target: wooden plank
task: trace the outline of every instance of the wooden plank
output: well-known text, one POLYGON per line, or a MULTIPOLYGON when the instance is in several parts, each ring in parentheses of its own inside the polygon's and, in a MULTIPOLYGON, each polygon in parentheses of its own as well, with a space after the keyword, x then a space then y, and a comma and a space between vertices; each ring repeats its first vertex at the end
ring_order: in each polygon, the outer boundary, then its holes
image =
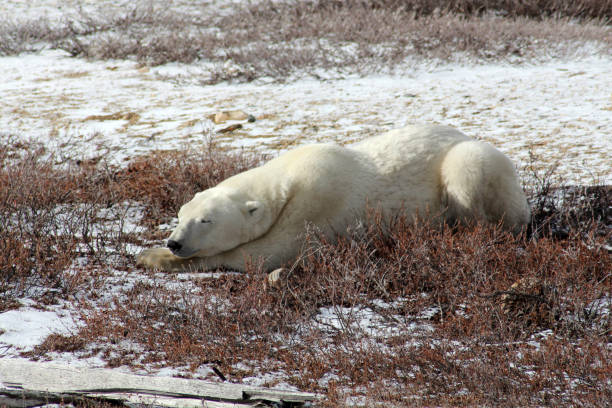
MULTIPOLYGON (((202 399, 193 399, 160 397, 151 395, 137 394, 106 394, 99 396, 87 394, 80 397, 66 394, 52 394, 40 392, 24 392, 26 396, 16 391, 12 391, 14 397, 4 397, 0 394, 0 403, 0 407, 17 407, 19 408, 44 406, 50 404, 65 404, 82 402, 87 399, 91 399, 120 402, 127 406, 141 407, 145 406, 162 407, 193 408, 240 408, 257 407, 261 406, 268 407, 272 404, 279 404, 272 402, 268 404, 265 402, 255 401, 233 402, 213 401, 202 399)), ((3 392, 0 388, 0 393, 3 392)))
POLYGON ((251 401, 233 402, 229 401, 213 401, 204 399, 186 398, 176 398, 154 395, 131 393, 111 393, 109 394, 86 394, 90 398, 97 398, 107 400, 122 401, 125 403, 137 406, 175 407, 178 408, 246 408, 251 406, 251 401))
POLYGON ((215 383, 198 380, 164 377, 145 376, 123 373, 110 369, 75 368, 46 363, 33 362, 19 359, 0 359, 0 393, 11 397, 34 398, 44 396, 54 396, 58 397, 80 395, 87 397, 100 397, 131 402, 169 406, 179 406, 242 407, 255 404, 259 401, 267 401, 285 404, 299 405, 317 399, 316 394, 262 388, 230 383, 215 383))

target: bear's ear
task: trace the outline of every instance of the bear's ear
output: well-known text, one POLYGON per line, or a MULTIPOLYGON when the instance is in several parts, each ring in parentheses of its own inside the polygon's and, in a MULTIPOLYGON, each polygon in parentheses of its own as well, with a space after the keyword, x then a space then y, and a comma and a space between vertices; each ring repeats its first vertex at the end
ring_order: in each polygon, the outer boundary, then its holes
POLYGON ((256 215, 259 211, 261 204, 259 201, 248 201, 245 203, 246 211, 247 213, 252 216, 256 215))

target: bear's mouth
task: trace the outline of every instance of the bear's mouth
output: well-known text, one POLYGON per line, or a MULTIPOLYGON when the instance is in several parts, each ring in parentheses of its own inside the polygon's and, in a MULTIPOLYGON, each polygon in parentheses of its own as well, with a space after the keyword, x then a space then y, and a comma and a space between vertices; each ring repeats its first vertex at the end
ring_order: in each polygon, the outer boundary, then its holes
POLYGON ((188 259, 196 255, 197 251, 193 251, 184 249, 177 251, 171 250, 173 254, 174 255, 180 258, 188 259))
POLYGON ((187 253, 187 251, 183 251, 177 252, 172 251, 172 254, 178 258, 182 258, 186 259, 191 258, 194 256, 195 256, 196 252, 193 252, 191 251, 187 253))
POLYGON ((183 245, 179 242, 171 239, 168 239, 167 246, 174 255, 180 258, 189 258, 195 255, 198 252, 183 245))

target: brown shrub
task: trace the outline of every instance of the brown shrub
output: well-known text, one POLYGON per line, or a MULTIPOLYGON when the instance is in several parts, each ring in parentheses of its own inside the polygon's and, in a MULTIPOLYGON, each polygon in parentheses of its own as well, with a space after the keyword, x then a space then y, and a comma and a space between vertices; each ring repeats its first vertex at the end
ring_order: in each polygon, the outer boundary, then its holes
POLYGON ((554 0, 363 0, 359 2, 344 2, 336 0, 320 0, 313 3, 320 7, 331 7, 335 8, 348 7, 355 7, 355 3, 359 6, 369 7, 375 9, 401 10, 407 12, 412 12, 416 16, 425 16, 437 13, 454 13, 467 16, 480 15, 489 12, 498 13, 508 17, 528 17, 532 18, 555 17, 564 17, 588 19, 610 19, 612 15, 612 0, 582 0, 576 1, 554 0))
MULTIPOLYGON (((17 296, 42 287, 51 292, 78 293, 82 325, 75 336, 52 335, 29 356, 42 359, 49 352, 69 352, 103 358, 109 366, 156 367, 169 365, 188 368, 213 367, 231 381, 277 372, 278 380, 328 395, 322 406, 347 406, 357 401, 402 406, 534 406, 595 406, 611 397, 609 383, 612 367, 609 361, 610 314, 605 312, 610 297, 612 258, 604 245, 610 237, 609 187, 570 189, 542 188, 532 193, 535 215, 531 233, 515 236, 493 226, 435 228, 422 221, 413 222, 399 216, 384 224, 374 211, 366 224, 353 226, 347 237, 331 243, 320 237, 314 227, 306 231, 302 255, 286 269, 277 288, 268 288, 265 273, 255 261, 245 274, 212 274, 181 283, 172 275, 156 275, 134 270, 131 256, 114 248, 150 235, 112 235, 113 227, 99 235, 77 232, 98 225, 100 209, 139 198, 153 220, 166 221, 191 194, 258 163, 262 158, 221 152, 212 145, 204 151, 151 153, 119 168, 100 162, 65 167, 54 165, 51 157, 27 144, 13 143, 0 148, 0 228, 5 251, 0 252, 5 305, 17 296), (551 318, 535 320, 521 308, 508 312, 502 305, 502 297, 515 282, 528 279, 547 289, 535 294, 551 318), (125 283, 111 273, 118 269, 125 270, 125 283), (71 262, 77 255, 88 260, 75 265, 71 262), (107 274, 108 280, 91 279, 107 274)), ((111 214, 120 223, 121 211, 111 214)), ((47 298, 32 296, 42 304, 47 298)))
POLYGON ((149 225, 157 225, 161 221, 175 216, 180 206, 192 198, 195 193, 214 186, 223 180, 257 165, 261 163, 262 157, 243 152, 227 153, 218 150, 213 146, 209 146, 201 150, 181 151, 160 151, 136 158, 129 163, 125 168, 116 170, 108 181, 109 190, 120 189, 122 198, 132 200, 144 202, 146 207, 146 219, 149 225))
POLYGON ((232 274, 200 279, 196 287, 170 288, 162 282, 135 285, 129 291, 117 295, 111 302, 86 311, 88 322, 80 334, 91 341, 116 344, 120 338, 143 345, 148 363, 188 364, 194 370, 203 365, 215 366, 227 377, 234 380, 264 372, 285 372, 290 382, 302 389, 329 393, 328 406, 344 406, 346 396, 363 395, 366 399, 404 405, 484 405, 507 406, 542 404, 567 405, 579 400, 591 405, 607 393, 605 376, 612 373, 612 368, 605 358, 610 316, 588 313, 593 303, 609 295, 612 257, 600 247, 587 246, 577 232, 562 240, 547 238, 533 240, 513 236, 494 227, 483 226, 436 229, 424 223, 395 219, 388 235, 374 217, 367 227, 357 228, 349 237, 330 244, 309 230, 302 256, 287 272, 279 288, 265 289, 265 274, 255 266, 244 275, 232 274), (534 325, 530 319, 502 312, 499 294, 522 276, 542 280, 555 287, 558 295, 549 299, 557 318, 534 325), (380 316, 379 327, 370 332, 363 324, 363 309, 380 316), (323 309, 335 311, 339 324, 320 323, 323 309), (377 334, 381 327, 393 326, 390 336, 377 334), (589 386, 576 387, 567 378, 578 378, 589 386), (320 381, 333 373, 334 381, 321 386, 320 381), (428 316, 422 316, 426 310, 435 310, 428 316), (588 346, 589 352, 578 351, 588 346))
POLYGON ((606 24, 612 16, 612 0, 586 0, 569 2, 561 0, 444 0, 428 1, 370 0, 346 2, 331 0, 279 2, 266 1, 232 7, 231 12, 220 14, 203 6, 192 14, 142 3, 128 9, 107 10, 78 15, 62 24, 41 22, 17 24, 0 20, 0 53, 6 55, 36 49, 42 44, 67 51, 73 55, 101 59, 118 59, 133 58, 150 66, 175 61, 190 63, 198 60, 212 63, 209 75, 201 80, 207 84, 236 79, 246 81, 269 76, 283 81, 294 73, 317 75, 321 69, 362 74, 391 71, 425 59, 445 60, 454 59, 526 61, 545 55, 586 55, 609 52, 612 42, 611 32, 606 24), (594 46, 583 51, 575 44, 586 42, 594 46))
POLYGON ((69 283, 63 273, 72 262, 77 242, 72 234, 83 220, 78 211, 67 207, 59 207, 63 203, 69 202, 80 177, 69 172, 56 171, 46 157, 43 149, 37 148, 30 151, 26 150, 21 157, 15 159, 14 145, 7 143, 0 150, 0 297, 7 299, 17 296, 23 296, 35 287, 44 293, 68 290, 69 283))
MULTIPOLYGON (((72 293, 93 274, 100 275, 117 268, 124 269, 133 262, 126 254, 126 244, 141 243, 143 238, 123 230, 129 207, 142 203, 145 226, 153 227, 175 215, 179 207, 196 192, 205 189, 234 174, 257 164, 260 157, 239 153, 224 153, 210 147, 202 151, 180 152, 157 152, 145 157, 137 158, 124 169, 109 165, 104 158, 95 162, 85 161, 69 164, 57 164, 57 157, 29 142, 19 142, 15 139, 7 138, 0 148, 0 283, 0 306, 13 307, 15 297, 31 295, 49 302, 51 298, 72 293), (71 267, 78 256, 87 258, 76 270, 71 267)), ((153 230, 153 237, 159 238, 159 231, 153 230)))
POLYGON ((31 358, 37 358, 50 352, 68 352, 72 353, 83 350, 86 343, 84 339, 78 336, 72 335, 63 335, 54 333, 48 336, 42 343, 38 345, 30 352, 25 355, 31 358))

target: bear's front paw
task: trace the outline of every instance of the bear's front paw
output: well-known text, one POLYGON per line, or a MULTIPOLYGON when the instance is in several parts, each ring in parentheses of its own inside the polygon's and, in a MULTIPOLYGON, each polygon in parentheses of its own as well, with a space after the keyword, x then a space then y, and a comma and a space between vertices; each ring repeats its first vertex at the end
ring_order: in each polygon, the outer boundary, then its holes
POLYGON ((158 269, 166 271, 171 271, 177 269, 177 265, 176 265, 178 258, 172 254, 170 250, 166 248, 154 248, 143 250, 136 258, 136 264, 145 267, 158 269))

